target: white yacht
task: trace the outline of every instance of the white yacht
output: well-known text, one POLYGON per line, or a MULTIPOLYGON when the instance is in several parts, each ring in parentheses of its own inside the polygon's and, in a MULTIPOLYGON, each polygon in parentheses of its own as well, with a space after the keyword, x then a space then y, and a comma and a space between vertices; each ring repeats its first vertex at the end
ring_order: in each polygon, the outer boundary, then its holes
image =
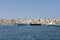
POLYGON ((58 24, 54 22, 51 22, 46 24, 48 26, 60 26, 60 24, 58 24))

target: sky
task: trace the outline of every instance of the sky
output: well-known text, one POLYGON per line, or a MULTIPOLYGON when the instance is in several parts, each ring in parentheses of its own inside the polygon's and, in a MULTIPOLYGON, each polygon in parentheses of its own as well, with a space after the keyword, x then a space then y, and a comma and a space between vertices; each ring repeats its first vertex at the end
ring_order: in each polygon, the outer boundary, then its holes
POLYGON ((0 19, 3 18, 8 18, 6 19, 14 18, 12 19, 23 18, 27 18, 25 17, 32 18, 60 18, 60 0, 0 0, 0 19))

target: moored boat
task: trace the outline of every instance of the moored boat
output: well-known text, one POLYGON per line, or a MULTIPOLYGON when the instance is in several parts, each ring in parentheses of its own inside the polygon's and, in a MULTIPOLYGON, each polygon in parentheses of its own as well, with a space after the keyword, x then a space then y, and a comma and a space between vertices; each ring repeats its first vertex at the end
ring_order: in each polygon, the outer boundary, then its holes
POLYGON ((43 24, 39 23, 31 23, 28 25, 35 26, 41 26, 43 24))
POLYGON ((27 26, 29 24, 16 24, 19 26, 27 26))
POLYGON ((60 27, 60 24, 54 23, 55 22, 51 22, 45 25, 50 26, 55 26, 60 27))

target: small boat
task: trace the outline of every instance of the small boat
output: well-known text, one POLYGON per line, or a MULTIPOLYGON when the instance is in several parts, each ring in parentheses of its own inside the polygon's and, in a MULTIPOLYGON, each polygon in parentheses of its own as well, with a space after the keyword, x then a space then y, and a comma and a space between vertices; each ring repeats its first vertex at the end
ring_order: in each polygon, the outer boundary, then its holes
POLYGON ((52 22, 48 24, 45 25, 49 26, 53 26, 60 27, 60 24, 59 24, 52 22))
POLYGON ((60 26, 60 25, 56 24, 51 24, 49 25, 47 26, 60 26))

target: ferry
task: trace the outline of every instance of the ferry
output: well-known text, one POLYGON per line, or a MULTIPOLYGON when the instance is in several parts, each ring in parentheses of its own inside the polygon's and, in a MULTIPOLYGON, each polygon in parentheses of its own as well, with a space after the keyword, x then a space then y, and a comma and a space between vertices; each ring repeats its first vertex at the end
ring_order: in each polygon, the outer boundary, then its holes
POLYGON ((41 26, 43 24, 39 23, 29 23, 29 25, 34 26, 41 26))

